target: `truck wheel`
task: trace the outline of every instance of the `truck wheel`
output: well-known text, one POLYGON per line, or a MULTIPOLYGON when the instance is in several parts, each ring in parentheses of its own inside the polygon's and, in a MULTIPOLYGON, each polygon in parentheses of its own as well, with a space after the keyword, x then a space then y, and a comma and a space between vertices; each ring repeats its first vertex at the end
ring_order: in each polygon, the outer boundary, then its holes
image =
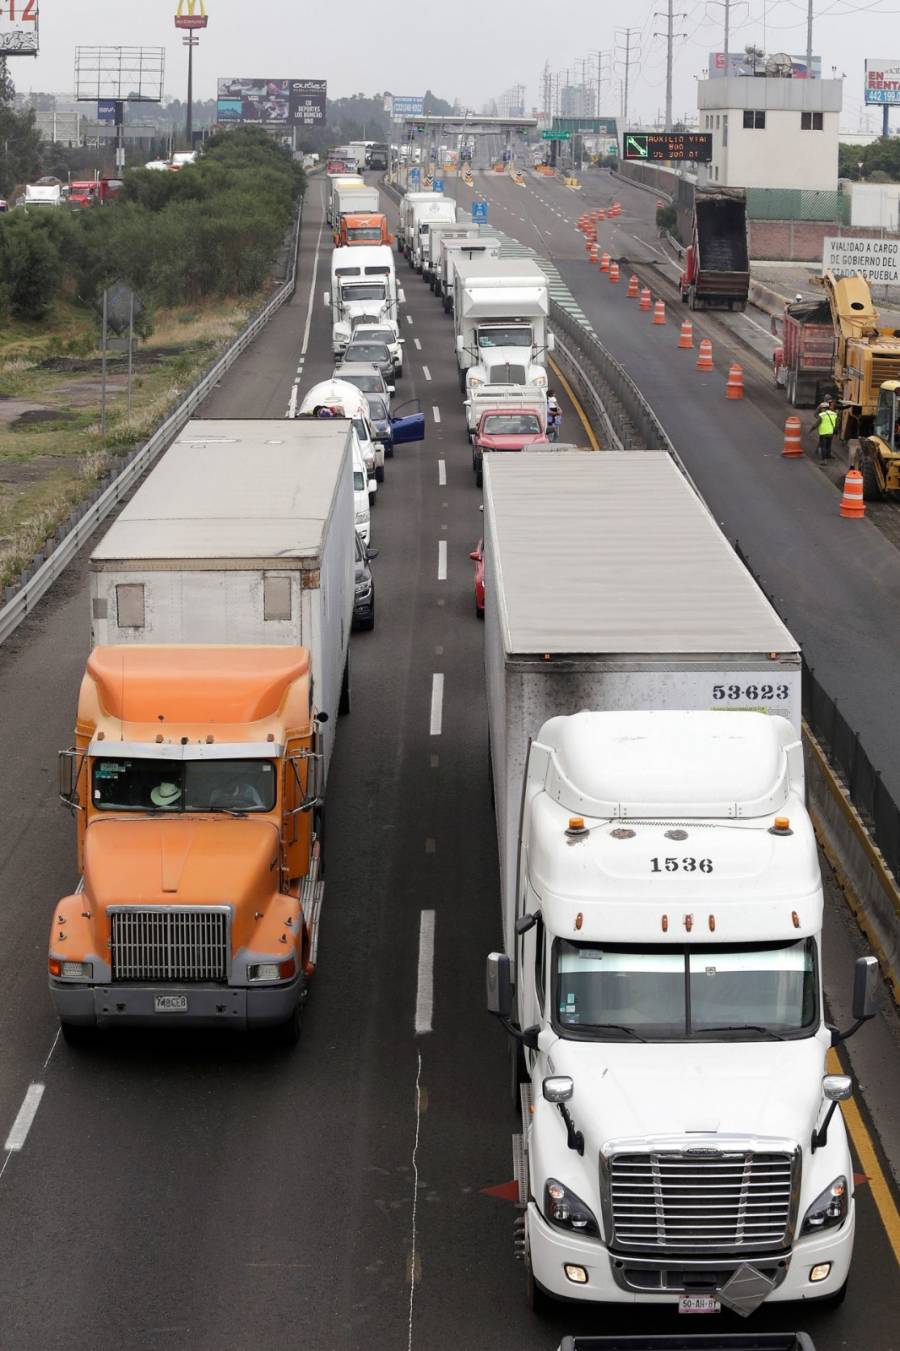
POLYGON ((466 390, 466 377, 465 370, 461 369, 458 372, 459 388, 461 393, 465 394, 466 390))
POLYGON ((396 379, 398 380, 403 377, 403 367, 402 363, 396 368, 396 379))
POLYGON ((372 631, 375 627, 375 604, 373 599, 370 616, 361 622, 359 626, 360 630, 367 631, 372 631))
POLYGON ((385 445, 384 453, 386 458, 394 458, 394 447, 392 443, 385 445))
POLYGON ((483 472, 482 465, 479 463, 478 467, 476 468, 475 475, 476 486, 481 489, 483 485, 483 472))
POLYGON ((378 465, 375 470, 375 481, 379 483, 384 483, 385 473, 384 465, 378 465))
POLYGON ((290 1017, 283 1023, 273 1029, 274 1038, 277 1044, 287 1047, 295 1047, 299 1042, 301 1037, 304 1000, 301 996, 297 1001, 290 1017))
POLYGON ((879 501, 883 496, 875 464, 871 454, 863 454, 861 458, 861 471, 863 479, 863 497, 866 502, 879 501))
POLYGON ((340 717, 347 714, 351 711, 350 657, 348 652, 343 675, 340 695, 338 712, 340 717))

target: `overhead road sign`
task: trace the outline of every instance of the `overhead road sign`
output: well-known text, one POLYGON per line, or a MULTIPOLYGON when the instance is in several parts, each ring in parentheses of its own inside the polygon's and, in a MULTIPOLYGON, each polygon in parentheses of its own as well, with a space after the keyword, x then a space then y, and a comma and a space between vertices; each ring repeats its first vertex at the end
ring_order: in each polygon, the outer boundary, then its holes
POLYGON ((4 57, 21 55, 28 56, 37 56, 39 48, 38 25, 38 0, 5 0, 0 6, 0 56, 4 57))
POLYGON ((593 135, 617 136, 617 119, 613 117, 564 117, 554 116, 552 124, 553 131, 562 130, 593 135))
POLYGON ((636 161, 670 161, 710 162, 712 158, 712 133, 660 133, 626 132, 623 138, 623 159, 636 161))
POLYGON ((872 59, 865 62, 865 81, 864 100, 866 104, 885 105, 900 105, 900 59, 872 59))
POLYGON ((870 283, 889 284, 900 284, 900 240, 892 239, 839 237, 824 237, 822 272, 831 271, 835 276, 845 277, 858 272, 863 274, 870 283))
POLYGON ((424 112, 424 95, 422 96, 394 96, 392 102, 392 115, 396 118, 411 116, 421 116, 424 112))
POLYGON ((571 139, 571 132, 567 130, 555 129, 542 130, 541 136, 543 140, 552 141, 567 141, 571 139))

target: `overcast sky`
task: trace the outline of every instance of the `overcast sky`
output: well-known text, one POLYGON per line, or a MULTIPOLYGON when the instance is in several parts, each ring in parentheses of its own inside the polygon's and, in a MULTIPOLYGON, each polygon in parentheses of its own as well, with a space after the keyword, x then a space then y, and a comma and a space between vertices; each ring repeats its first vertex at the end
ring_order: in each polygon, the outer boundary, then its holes
MULTIPOLYGON (((457 97, 476 108, 518 82, 525 84, 528 111, 540 101, 540 74, 546 59, 554 69, 580 71, 580 62, 599 48, 604 52, 605 75, 612 52, 616 81, 624 75, 624 35, 616 21, 633 24, 629 108, 633 115, 653 119, 665 100, 665 41, 653 35, 666 25, 653 11, 665 10, 668 0, 557 0, 549 6, 530 0, 423 0, 409 7, 348 0, 335 5, 208 0, 209 26, 195 55, 195 97, 213 97, 218 76, 327 78, 330 97, 387 90, 416 95, 428 88, 449 100, 457 97)), ((75 44, 165 44, 167 51, 166 93, 184 98, 186 83, 186 55, 173 22, 176 0, 91 0, 86 6, 41 0, 40 23, 41 55, 9 61, 17 88, 61 93, 72 91, 75 44)), ((815 0, 814 51, 822 57, 823 75, 846 74, 842 128, 856 129, 862 113, 863 62, 866 57, 900 57, 900 0, 815 0)), ((724 4, 715 0, 674 0, 676 31, 687 35, 675 45, 674 113, 696 112, 695 77, 702 74, 710 51, 721 50, 724 4)), ((731 51, 753 41, 771 52, 805 53, 807 0, 731 0, 731 51)), ((603 112, 620 113, 619 93, 607 83, 603 112)), ((880 110, 869 110, 873 130, 880 125, 880 110)))

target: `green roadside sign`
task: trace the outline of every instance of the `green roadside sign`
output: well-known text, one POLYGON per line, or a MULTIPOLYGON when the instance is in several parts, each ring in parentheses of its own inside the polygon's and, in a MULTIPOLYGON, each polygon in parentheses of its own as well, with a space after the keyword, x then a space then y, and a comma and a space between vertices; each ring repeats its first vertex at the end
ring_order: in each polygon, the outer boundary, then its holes
POLYGON ((549 141, 565 141, 571 139, 571 133, 567 130, 550 129, 542 131, 542 139, 549 141))

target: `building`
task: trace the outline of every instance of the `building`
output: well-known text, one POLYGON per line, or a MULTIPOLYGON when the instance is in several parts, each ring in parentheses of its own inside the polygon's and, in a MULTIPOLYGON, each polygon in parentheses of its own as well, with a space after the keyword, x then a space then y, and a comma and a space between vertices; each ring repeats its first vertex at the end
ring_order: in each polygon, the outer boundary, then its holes
POLYGON ((748 188, 785 188, 835 191, 838 177, 839 122, 843 89, 843 81, 748 75, 709 79, 698 82, 699 131, 713 133, 712 163, 708 166, 708 182, 748 188))
POLYGON ((563 86, 559 92, 559 116, 564 117, 583 117, 590 116, 595 112, 596 100, 593 89, 587 85, 582 84, 563 86))

